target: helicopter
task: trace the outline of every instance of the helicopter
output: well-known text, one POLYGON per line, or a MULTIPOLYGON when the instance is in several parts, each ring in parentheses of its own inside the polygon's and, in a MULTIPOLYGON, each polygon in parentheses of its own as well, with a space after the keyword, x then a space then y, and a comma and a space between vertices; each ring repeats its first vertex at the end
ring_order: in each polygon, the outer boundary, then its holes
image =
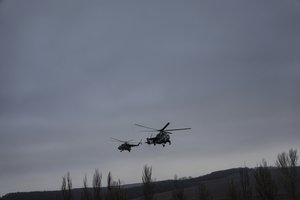
POLYGON ((170 137, 170 133, 171 134, 173 133, 169 131, 171 131, 188 130, 192 128, 188 128, 170 129, 166 129, 169 125, 170 124, 169 122, 161 129, 156 129, 145 126, 138 124, 134 124, 137 126, 149 129, 154 132, 158 132, 155 137, 152 137, 146 138, 146 142, 145 143, 150 145, 153 144, 153 145, 160 144, 164 147, 166 143, 170 143, 168 144, 171 145, 170 137))
POLYGON ((136 147, 142 144, 142 140, 137 144, 132 144, 130 143, 132 140, 125 141, 114 138, 110 138, 112 139, 119 142, 124 143, 119 146, 118 147, 118 148, 120 151, 121 152, 125 150, 128 150, 126 151, 130 152, 132 147, 136 147))

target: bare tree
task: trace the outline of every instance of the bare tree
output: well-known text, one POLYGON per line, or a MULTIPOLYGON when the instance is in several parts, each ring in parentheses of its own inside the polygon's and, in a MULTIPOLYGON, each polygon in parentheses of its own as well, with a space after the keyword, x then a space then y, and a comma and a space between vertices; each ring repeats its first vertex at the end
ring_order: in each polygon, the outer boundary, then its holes
POLYGON ((87 177, 86 174, 83 180, 83 184, 82 195, 81 199, 84 200, 90 200, 90 196, 87 182, 87 177))
POLYGON ((273 200, 276 198, 277 192, 277 187, 275 182, 272 178, 271 172, 267 165, 267 163, 265 159, 263 159, 262 162, 259 167, 256 168, 254 172, 255 183, 255 187, 258 195, 261 200, 273 200))
POLYGON ((198 199, 201 200, 212 200, 213 198, 212 194, 210 192, 207 188, 205 184, 206 183, 201 183, 198 189, 198 199))
POLYGON ((93 177, 93 192, 94 200, 101 200, 101 188, 102 176, 101 172, 100 174, 98 169, 95 169, 95 171, 93 177))
POLYGON ((251 200, 252 198, 252 190, 250 182, 249 173, 249 169, 246 167, 240 169, 240 176, 241 192, 242 198, 245 200, 251 200))
POLYGON ((112 194, 113 180, 111 172, 109 172, 107 178, 107 189, 106 196, 106 200, 112 200, 112 194))
POLYGON ((107 187, 106 200, 127 200, 127 193, 125 189, 121 187, 121 182, 119 179, 118 182, 113 180, 111 172, 109 172, 107 179, 107 187))
POLYGON ((63 200, 67 200, 68 199, 67 196, 67 188, 66 184, 67 186, 66 180, 66 176, 63 176, 62 179, 62 183, 61 188, 62 196, 63 200))
POLYGON ((112 176, 111 172, 108 173, 107 182, 107 190, 110 190, 112 186, 113 182, 112 176))
POLYGON ((229 182, 228 187, 228 192, 227 194, 229 199, 232 200, 239 200, 240 198, 240 193, 235 184, 233 179, 232 178, 229 182))
POLYGON ((121 183, 121 182, 119 179, 118 181, 119 182, 113 181, 110 194, 111 200, 125 200, 129 199, 127 197, 127 193, 126 189, 122 188, 121 183))
POLYGON ((70 176, 70 174, 68 171, 67 176, 63 176, 62 179, 62 184, 61 188, 63 200, 71 200, 72 198, 71 192, 72 188, 72 180, 70 176))
POLYGON ((154 192, 154 185, 152 179, 152 167, 145 165, 143 169, 142 180, 143 184, 143 188, 144 198, 146 200, 153 200, 154 192))
POLYGON ((179 181, 176 174, 174 177, 174 181, 175 189, 172 193, 172 199, 175 200, 185 200, 186 198, 184 192, 184 187, 183 189, 182 184, 180 180, 179 181))
POLYGON ((298 188, 297 181, 297 163, 298 159, 297 150, 291 149, 290 149, 288 154, 285 152, 278 154, 276 164, 277 166, 280 170, 281 177, 281 181, 283 184, 289 198, 295 200, 297 199, 297 186, 298 188))

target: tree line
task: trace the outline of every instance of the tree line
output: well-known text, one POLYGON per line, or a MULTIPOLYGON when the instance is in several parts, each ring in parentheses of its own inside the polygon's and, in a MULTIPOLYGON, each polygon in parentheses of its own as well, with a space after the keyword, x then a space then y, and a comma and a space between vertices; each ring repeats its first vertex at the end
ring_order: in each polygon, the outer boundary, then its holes
MULTIPOLYGON (((245 166, 239 169, 239 180, 229 179, 227 186, 227 195, 226 199, 231 200, 252 200, 256 199, 265 200, 286 199, 293 200, 299 200, 299 190, 300 186, 297 180, 297 163, 298 159, 297 150, 291 149, 287 152, 283 152, 277 155, 277 159, 275 165, 279 172, 280 183, 285 192, 283 196, 279 196, 278 191, 279 188, 275 179, 272 174, 273 167, 268 166, 267 162, 264 158, 256 168, 254 168, 252 173, 253 177, 250 174, 250 169, 245 166)), ((92 182, 92 190, 89 189, 87 177, 86 174, 83 180, 83 186, 81 194, 81 200, 127 200, 128 198, 126 189, 122 185, 120 180, 116 181, 113 180, 111 172, 108 173, 107 180, 107 187, 104 192, 102 188, 102 175, 97 168, 95 170, 92 182)), ((154 182, 152 176, 152 166, 144 165, 142 172, 142 186, 143 196, 145 200, 154 200, 154 182)), ((69 173, 62 177, 61 194, 63 200, 72 200, 72 180, 69 173)), ((182 182, 182 180, 177 178, 177 174, 174 177, 174 190, 172 191, 171 200, 187 200, 182 182)), ((205 183, 200 183, 197 190, 196 199, 203 200, 214 200, 213 194, 209 190, 205 183)))
MULTIPOLYGON (((93 174, 92 187, 91 191, 88 186, 87 176, 84 177, 83 182, 83 187, 81 193, 81 200, 128 200, 126 189, 122 185, 120 180, 116 181, 113 180, 111 172, 108 173, 107 180, 107 184, 106 191, 102 191, 102 175, 97 168, 93 174)), ((152 177, 152 166, 145 165, 143 169, 142 175, 143 189, 143 193, 146 200, 152 200, 154 193, 154 185, 152 177)), ((61 194, 63 200, 73 200, 72 191, 72 180, 69 172, 64 176, 62 177, 61 194)))
POLYGON ((238 183, 235 183, 233 179, 231 179, 228 185, 228 199, 233 200, 250 200, 254 199, 254 192, 256 192, 256 197, 261 200, 270 200, 281 199, 298 200, 299 198, 298 190, 300 185, 297 182, 297 163, 298 159, 297 150, 291 149, 290 148, 289 152, 283 152, 277 155, 276 165, 275 169, 278 169, 279 173, 279 181, 281 185, 285 192, 284 196, 279 196, 278 192, 279 186, 276 181, 272 174, 273 167, 268 166, 267 161, 263 158, 261 162, 257 167, 253 169, 253 174, 254 184, 251 184, 251 178, 249 174, 250 169, 246 167, 246 166, 240 169, 240 187, 238 187, 238 183))

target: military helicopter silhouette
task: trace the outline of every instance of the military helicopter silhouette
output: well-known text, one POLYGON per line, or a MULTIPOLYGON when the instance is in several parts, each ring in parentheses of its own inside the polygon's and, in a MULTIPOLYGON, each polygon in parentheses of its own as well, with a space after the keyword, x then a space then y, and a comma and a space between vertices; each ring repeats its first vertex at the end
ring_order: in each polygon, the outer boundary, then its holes
POLYGON ((117 141, 122 143, 124 144, 122 144, 117 148, 121 151, 120 152, 127 150, 129 152, 130 152, 132 147, 136 147, 142 144, 142 140, 137 144, 132 144, 130 143, 132 140, 125 141, 114 138, 110 138, 113 139, 115 141, 117 141))
POLYGON ((145 143, 150 145, 153 144, 153 145, 160 144, 164 147, 166 143, 170 143, 168 144, 171 145, 170 137, 171 136, 169 135, 173 133, 170 131, 188 130, 192 128, 186 128, 170 129, 166 129, 169 125, 170 124, 169 122, 161 129, 156 129, 149 127, 138 124, 134 124, 137 126, 149 129, 152 131, 150 132, 158 132, 155 137, 152 137, 146 138, 146 142, 145 143))

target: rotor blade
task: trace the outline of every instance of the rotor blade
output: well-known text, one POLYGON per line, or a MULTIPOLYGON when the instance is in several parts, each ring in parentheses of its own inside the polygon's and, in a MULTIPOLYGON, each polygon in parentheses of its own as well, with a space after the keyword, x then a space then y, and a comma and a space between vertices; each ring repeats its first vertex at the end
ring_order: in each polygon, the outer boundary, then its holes
POLYGON ((137 145, 141 142, 131 142, 134 140, 129 140, 132 141, 127 143, 127 144, 132 145, 137 145))
POLYGON ((159 131, 164 131, 164 130, 170 123, 169 122, 159 131))
POLYGON ((134 125, 145 128, 150 129, 157 131, 159 131, 159 130, 145 126, 137 124, 134 125))
POLYGON ((110 138, 112 139, 119 142, 128 143, 132 141, 134 140, 131 140, 125 141, 114 138, 110 138))
POLYGON ((149 133, 158 132, 157 130, 156 130, 145 130, 141 132, 149 132, 147 133, 151 132, 149 133))
POLYGON ((192 128, 182 128, 178 129, 169 129, 164 131, 172 131, 185 130, 190 130, 192 128))
POLYGON ((127 141, 123 141, 115 138, 110 138, 116 141, 125 143, 127 141))

